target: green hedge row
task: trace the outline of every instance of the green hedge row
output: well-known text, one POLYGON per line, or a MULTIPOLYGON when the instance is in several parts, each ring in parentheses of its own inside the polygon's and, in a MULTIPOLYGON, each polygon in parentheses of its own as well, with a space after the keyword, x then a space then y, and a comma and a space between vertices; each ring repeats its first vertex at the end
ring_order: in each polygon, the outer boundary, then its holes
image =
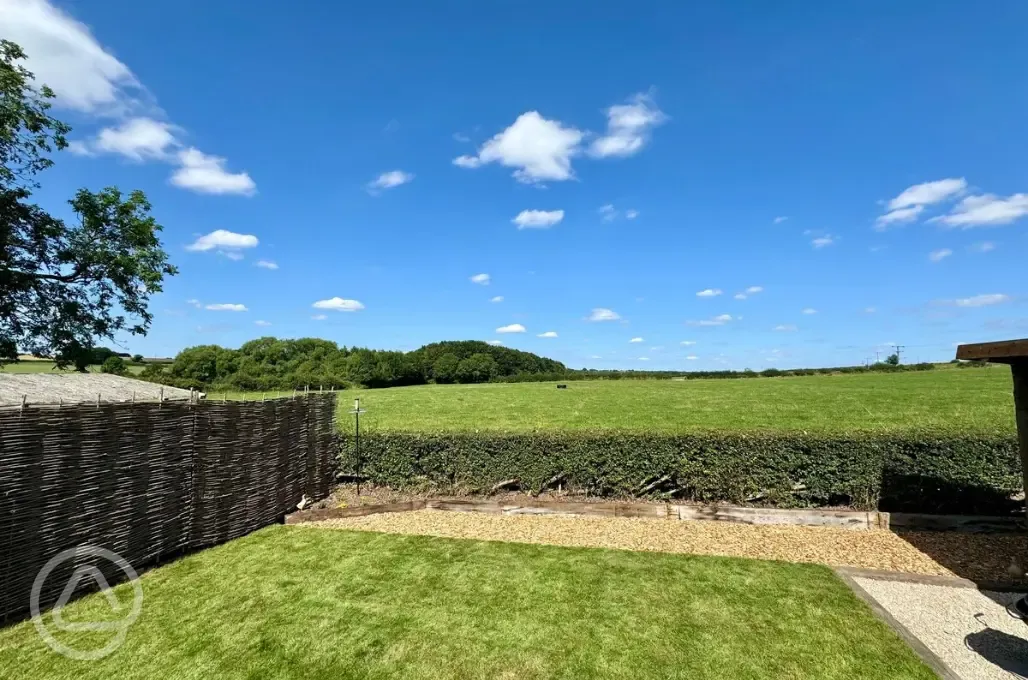
MULTIPOLYGON (((501 481, 515 479, 522 490, 537 492, 549 484, 602 496, 676 498, 707 502, 754 503, 784 507, 850 506, 862 509, 967 514, 1005 514, 1019 507, 1011 497, 1023 487, 1016 437, 1003 435, 894 434, 822 435, 795 433, 742 434, 538 433, 431 433, 372 432, 361 436, 361 477, 394 488, 418 488, 457 493, 483 493, 501 481)), ((341 473, 356 474, 358 466, 351 437, 341 443, 341 473)))

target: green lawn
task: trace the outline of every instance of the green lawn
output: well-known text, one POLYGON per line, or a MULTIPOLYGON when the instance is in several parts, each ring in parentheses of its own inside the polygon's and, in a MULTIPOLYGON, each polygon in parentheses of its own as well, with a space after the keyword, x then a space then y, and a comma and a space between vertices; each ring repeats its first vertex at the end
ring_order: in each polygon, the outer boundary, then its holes
POLYGON ((948 431, 1013 433, 1015 429, 1011 380, 1008 367, 998 366, 985 369, 942 370, 891 374, 855 374, 800 377, 679 381, 641 380, 568 382, 568 390, 557 390, 554 383, 419 386, 341 393, 340 422, 352 423, 352 417, 342 412, 352 408, 352 398, 357 395, 368 412, 360 421, 369 428, 415 431, 464 430, 522 431, 563 429, 578 430, 692 431, 696 430, 849 432, 854 431, 896 431, 925 428, 948 431))
MULTIPOLYGON (((31 373, 54 372, 72 372, 73 369, 68 369, 58 370, 53 362, 40 360, 27 360, 6 364, 0 365, 0 373, 31 373)), ((129 364, 126 368, 130 374, 136 375, 142 372, 145 366, 129 364)), ((100 372, 100 365, 92 365, 87 368, 91 372, 100 372)))
MULTIPOLYGON (((498 543, 276 526, 143 574, 143 612, 118 651, 99 661, 70 661, 47 648, 30 621, 0 631, 0 677, 75 680, 174 679, 515 678, 883 678, 932 678, 934 674, 825 567, 748 560, 498 543)), ((72 604, 64 612, 65 621, 100 620, 112 611, 105 597, 93 595, 72 604)), ((90 634, 99 647, 108 633, 59 633, 61 642, 82 644, 90 634)), ((122 602, 131 597, 124 584, 115 590, 122 602)))

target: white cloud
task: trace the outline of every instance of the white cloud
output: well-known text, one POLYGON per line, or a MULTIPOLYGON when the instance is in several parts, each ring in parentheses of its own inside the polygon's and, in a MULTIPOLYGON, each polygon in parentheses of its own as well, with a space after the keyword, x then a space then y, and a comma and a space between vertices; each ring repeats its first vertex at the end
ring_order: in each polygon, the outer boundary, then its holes
POLYGON ((255 264, 255 266, 271 270, 276 270, 280 268, 275 262, 267 260, 258 260, 255 264))
POLYGON ((572 127, 565 127, 559 121, 545 119, 536 111, 529 111, 519 116, 513 124, 484 143, 475 155, 462 155, 452 161, 455 165, 465 168, 474 168, 494 162, 515 169, 513 176, 519 181, 526 183, 536 183, 549 180, 558 181, 569 180, 574 176, 570 160, 580 152, 580 144, 584 136, 582 132, 572 127))
POLYGON ((136 98, 146 94, 128 67, 108 52, 95 40, 89 28, 44 0, 0 0, 0 15, 3 19, 4 37, 20 44, 29 56, 28 68, 35 73, 38 83, 49 85, 57 93, 57 105, 95 115, 117 115, 129 107, 137 105, 136 98))
POLYGON ((27 66, 36 75, 37 83, 49 85, 57 93, 56 103, 58 107, 76 110, 94 118, 113 118, 120 123, 105 128, 91 141, 74 140, 72 152, 89 156, 101 152, 118 153, 135 160, 163 160, 182 167, 172 175, 172 183, 184 188, 211 193, 236 193, 248 195, 254 193, 255 185, 247 174, 229 175, 221 167, 225 159, 201 155, 177 156, 169 151, 177 145, 173 125, 150 118, 161 113, 154 99, 127 66, 98 43, 88 27, 46 0, 0 0, 0 14, 3 18, 4 36, 20 44, 28 55, 27 66), (197 168, 200 157, 214 162, 215 170, 197 168))
POLYGON ((320 321, 328 319, 327 315, 323 314, 316 314, 311 317, 312 320, 320 321))
POLYGON ((1011 301, 1011 296, 1004 294, 981 294, 976 296, 954 300, 953 304, 960 307, 978 307, 999 304, 1011 301))
POLYGON ((744 293, 738 293, 734 295, 734 299, 739 300, 746 300, 748 296, 744 293))
POLYGON ((256 184, 246 172, 230 173, 223 168, 227 159, 203 153, 197 149, 192 147, 179 152, 177 159, 180 166, 173 174, 170 181, 173 185, 201 193, 220 195, 224 194, 253 195, 256 191, 256 184))
POLYGON ((748 294, 757 294, 763 292, 763 287, 759 286, 750 286, 744 291, 748 294))
POLYGON ((665 346, 654 346, 650 348, 651 353, 652 352, 658 352, 663 350, 665 346))
POLYGON ((817 310, 813 308, 804 308, 801 313, 805 315, 812 315, 817 314, 817 310))
POLYGON ((640 337, 634 337, 628 342, 633 343, 640 343, 644 342, 644 338, 640 337))
POLYGON ((462 143, 467 143, 471 141, 470 137, 463 133, 457 132, 458 133, 453 133, 452 138, 456 141, 462 143))
POLYGON ((773 224, 779 224, 789 219, 788 216, 778 216, 773 219, 773 224))
POLYGON ((864 311, 865 313, 870 314, 876 313, 877 309, 874 307, 866 307, 864 311))
POLYGON ((602 356, 598 355, 592 355, 591 354, 590 359, 597 360, 602 360, 603 358, 602 356))
POLYGON ((522 210, 512 221, 519 229, 534 228, 548 228, 562 221, 565 214, 563 210, 546 211, 540 210, 522 210))
POLYGON ((690 355, 686 356, 687 361, 688 360, 697 360, 698 358, 698 356, 694 355, 690 355))
POLYGON ((256 326, 265 327, 269 327, 273 324, 270 324, 272 323, 265 320, 258 320, 254 322, 256 326))
POLYGON ((170 149, 179 145, 173 132, 173 125, 146 117, 138 117, 125 120, 119 127, 108 127, 101 130, 89 148, 91 152, 117 153, 137 161, 148 159, 166 160, 170 149))
POLYGON ((931 262, 939 262, 944 259, 952 255, 953 251, 950 249, 940 249, 931 252, 928 257, 931 262))
POLYGON ((910 186, 890 201, 887 206, 889 212, 913 206, 923 206, 938 203, 961 194, 967 187, 967 182, 962 178, 949 178, 910 186))
POLYGON ((489 274, 485 273, 482 273, 471 276, 469 280, 474 283, 481 285, 489 285, 491 278, 489 274))
POLYGON ((345 299, 338 297, 334 297, 325 300, 321 300, 313 303, 312 308, 331 310, 342 312, 356 312, 365 308, 363 304, 357 300, 345 299))
POLYGON ((486 344, 493 346, 502 346, 503 342, 499 340, 489 340, 486 344))
POLYGON ((638 360, 641 361, 648 361, 651 359, 648 357, 638 357, 638 360))
POLYGON ((688 321, 688 325, 701 326, 720 326, 732 321, 733 317, 729 314, 722 314, 711 319, 707 319, 696 321, 688 321))
POLYGON ((241 249, 256 247, 259 242, 256 236, 248 234, 241 234, 222 229, 219 229, 200 237, 193 243, 185 248, 190 251, 205 252, 213 250, 224 251, 235 251, 241 249))
POLYGON ((960 201, 949 214, 934 218, 929 222, 938 222, 950 227, 971 228, 981 226, 992 226, 1008 224, 1028 214, 1028 194, 1020 193, 1005 198, 990 194, 969 196, 960 201))
POLYGON ((639 214, 639 210, 629 209, 625 211, 625 218, 629 220, 634 220, 639 214))
POLYGON ((224 251, 219 251, 217 253, 227 258, 234 261, 238 261, 244 259, 244 255, 240 252, 232 250, 228 250, 224 251))
POLYGON ((542 338, 558 338, 558 333, 554 331, 548 331, 537 335, 537 337, 542 338))
POLYGON ((377 178, 366 185, 366 189, 371 193, 375 194, 385 190, 393 188, 411 182, 415 177, 412 173, 407 173, 401 170, 393 170, 381 174, 377 178))
POLYGON ((995 242, 990 242, 986 241, 986 242, 977 243, 972 245, 969 249, 973 252, 982 253, 986 253, 995 250, 996 246, 995 242))
POLYGON ((697 344, 697 342, 695 341, 685 340, 687 341, 681 341, 680 345, 685 346, 692 346, 697 344))
POLYGON ((594 308, 587 320, 594 322, 609 321, 615 321, 621 319, 620 315, 612 310, 605 308, 594 308))
POLYGON ((247 307, 243 304, 225 303, 206 304, 205 309, 212 311, 220 311, 243 312, 248 311, 247 307))
POLYGON ((723 291, 719 289, 705 289, 696 293, 696 297, 712 297, 722 295, 723 291))
POLYGON ((633 155, 642 149, 649 140, 652 129, 666 121, 668 117, 657 108, 650 94, 640 93, 630 98, 629 103, 610 106, 606 112, 608 117, 607 134, 594 140, 590 147, 591 155, 602 158, 612 156, 623 157, 633 155))
POLYGON ((876 230, 881 231, 885 230, 889 225, 897 223, 904 223, 912 221, 916 219, 924 209, 924 205, 916 205, 896 209, 878 217, 875 226, 876 230))
POLYGON ((618 212, 612 204, 608 204, 601 206, 598 212, 604 222, 610 222, 615 220, 618 216, 618 212))
POLYGON ((816 249, 820 249, 833 244, 835 241, 835 237, 829 235, 824 236, 812 239, 811 244, 816 249))
POLYGON ((198 309, 201 308, 202 305, 200 301, 196 299, 190 299, 186 301, 186 303, 198 309))
POLYGON ((779 325, 773 328, 774 331, 783 332, 794 332, 798 330, 796 326, 788 324, 782 324, 784 325, 779 325))
POLYGON ((502 296, 496 296, 490 299, 491 304, 492 303, 500 303, 504 301, 504 297, 502 296))
POLYGON ((514 323, 516 324, 511 324, 497 328, 495 332, 504 334, 509 333, 522 333, 526 332, 526 328, 522 324, 514 323))

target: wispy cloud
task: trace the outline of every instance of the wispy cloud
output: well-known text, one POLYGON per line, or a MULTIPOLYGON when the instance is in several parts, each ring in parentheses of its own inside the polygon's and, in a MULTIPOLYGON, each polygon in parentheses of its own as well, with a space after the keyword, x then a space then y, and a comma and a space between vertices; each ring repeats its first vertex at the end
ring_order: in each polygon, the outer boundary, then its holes
POLYGON ((644 338, 640 337, 635 337, 629 340, 630 343, 642 343, 644 342, 644 338))
POLYGON ((526 328, 521 324, 515 323, 497 328, 495 332, 505 334, 512 333, 522 333, 526 332, 526 328))
POLYGON ((929 221, 943 224, 948 227, 970 228, 1006 225, 1028 215, 1028 194, 1020 193, 1005 198, 990 194, 969 196, 960 201, 949 214, 933 218, 929 221))
POLYGON ((519 230, 523 229, 536 228, 544 229, 555 225, 562 221, 565 214, 563 210, 543 211, 545 210, 523 210, 511 222, 518 226, 519 230))
POLYGON ((416 175, 400 170, 393 170, 381 174, 366 185, 366 190, 372 194, 377 194, 413 181, 416 175))
POLYGON ((895 224, 901 224, 915 220, 924 211, 925 207, 957 197, 967 189, 967 181, 962 178, 948 178, 943 180, 932 181, 910 186, 887 203, 887 212, 877 218, 875 228, 880 231, 884 230, 895 224))
POLYGON ((817 310, 813 308, 807 307, 809 308, 804 308, 801 312, 802 314, 807 315, 812 315, 817 314, 817 310))
POLYGON ((264 320, 257 320, 254 322, 256 326, 263 327, 269 327, 272 325, 271 322, 264 320))
POLYGON ((961 298, 951 301, 944 301, 954 304, 959 307, 976 307, 989 306, 1008 302, 1012 301, 1012 297, 1006 294, 992 293, 994 294, 982 294, 966 298, 961 298))
POLYGON ((590 147, 590 154, 600 158, 612 156, 622 157, 633 155, 642 149, 649 140, 653 129, 666 121, 667 117, 655 104, 650 94, 640 93, 633 96, 626 104, 614 105, 607 109, 608 125, 606 134, 594 140, 590 147))
POLYGON ((794 325, 788 324, 783 324, 774 327, 773 330, 779 332, 794 332, 799 329, 794 325))
POLYGON ((232 252, 255 247, 260 243, 256 235, 235 233, 224 229, 219 229, 198 238, 191 244, 186 246, 186 250, 197 252, 207 252, 211 251, 232 252))
POLYGON ((492 303, 500 303, 504 301, 504 296, 495 296, 489 300, 492 303))
POLYGON ((683 346, 692 346, 697 344, 697 342, 695 341, 690 340, 686 340, 679 343, 683 346))
POLYGON ((731 314, 723 314, 709 319, 699 320, 695 321, 691 320, 687 322, 688 325, 699 326, 722 326, 734 320, 731 314))
POLYGON ((354 312, 362 310, 366 307, 360 301, 349 299, 344 299, 340 297, 334 297, 328 299, 317 301, 311 306, 317 309, 330 310, 342 312, 354 312))
POLYGON ((316 314, 311 316, 311 320, 322 321, 328 319, 327 315, 323 314, 316 314))
POLYGON ((820 249, 834 244, 837 237, 830 235, 825 235, 812 239, 811 242, 812 246, 816 249, 820 249))
POLYGON ((542 338, 558 338, 558 333, 554 331, 547 331, 536 336, 542 338))
POLYGON ((273 261, 267 260, 258 260, 255 264, 255 266, 271 270, 275 270, 279 269, 279 265, 273 261))
POLYGON ((936 250, 929 253, 928 258, 931 262, 939 262, 953 254, 953 250, 946 248, 942 249, 936 250))
POLYGON ((686 356, 686 359, 691 361, 698 360, 699 357, 691 354, 686 356))
POLYGON ((996 249, 996 244, 992 242, 987 241, 974 244, 968 248, 970 251, 978 253, 987 253, 992 251, 996 249))
POLYGON ((490 275, 486 273, 482 273, 471 276, 469 280, 475 284, 484 285, 489 285, 491 281, 490 275))
POLYGON ((696 295, 698 297, 713 297, 722 295, 723 291, 720 289, 712 289, 708 288, 697 292, 696 295))
POLYGON ((212 311, 220 311, 243 312, 248 311, 247 307, 243 304, 227 303, 214 303, 205 305, 205 309, 212 311))
POLYGON ((621 320, 620 315, 610 309, 604 308, 594 308, 587 320, 594 322, 611 321, 621 320))
POLYGON ((779 224, 784 222, 790 218, 787 216, 778 216, 773 219, 773 224, 779 224))

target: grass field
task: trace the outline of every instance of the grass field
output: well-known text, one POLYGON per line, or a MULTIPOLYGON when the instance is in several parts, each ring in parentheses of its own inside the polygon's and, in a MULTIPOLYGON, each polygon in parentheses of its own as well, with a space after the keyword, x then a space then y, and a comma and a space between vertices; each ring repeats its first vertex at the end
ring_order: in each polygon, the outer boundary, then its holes
MULTIPOLYGON (((188 557, 142 575, 143 612, 116 653, 96 662, 73 661, 51 652, 29 621, 0 631, 0 676, 65 680, 185 679, 460 678, 805 678, 929 679, 934 674, 825 567, 764 561, 502 543, 277 526, 188 557)), ((103 596, 93 595, 67 606, 62 616, 68 622, 111 619, 111 607, 103 596)), ((81 632, 57 633, 64 644, 103 646, 111 633, 81 632)), ((114 590, 122 603, 131 599, 130 586, 114 590)))
POLYGON ((587 381, 569 382, 567 390, 557 390, 554 383, 539 383, 423 386, 344 392, 340 395, 340 422, 353 422, 345 412, 352 407, 352 398, 357 395, 368 412, 360 421, 370 429, 420 431, 635 430, 653 432, 712 430, 841 432, 858 431, 896 431, 925 428, 948 431, 1013 433, 1015 429, 1011 380, 1008 367, 998 366, 985 369, 943 370, 886 374, 854 374, 800 377, 680 381, 660 380, 587 381))
MULTIPOLYGON (((73 372, 73 369, 58 370, 53 362, 37 360, 32 360, 0 365, 0 373, 19 373, 68 372, 73 372)), ((133 375, 137 375, 142 372, 145 366, 128 364, 127 368, 128 372, 133 375)), ((100 372, 100 365, 92 365, 87 368, 91 372, 100 372)))

